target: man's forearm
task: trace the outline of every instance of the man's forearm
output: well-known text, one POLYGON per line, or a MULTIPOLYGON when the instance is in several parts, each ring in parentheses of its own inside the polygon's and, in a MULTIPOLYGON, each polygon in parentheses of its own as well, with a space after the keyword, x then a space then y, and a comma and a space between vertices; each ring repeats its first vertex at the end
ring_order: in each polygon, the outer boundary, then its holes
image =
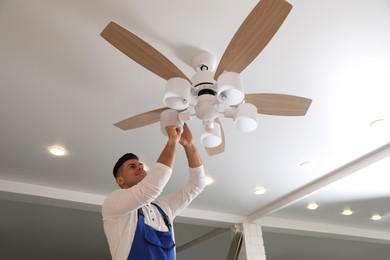
POLYGON ((158 162, 167 166, 171 168, 173 168, 176 152, 178 144, 179 143, 169 140, 168 141, 160 156, 157 161, 158 162))
POLYGON ((188 160, 188 164, 190 168, 194 168, 198 167, 202 165, 202 161, 199 154, 196 146, 192 143, 188 144, 189 145, 184 146, 185 152, 188 160))

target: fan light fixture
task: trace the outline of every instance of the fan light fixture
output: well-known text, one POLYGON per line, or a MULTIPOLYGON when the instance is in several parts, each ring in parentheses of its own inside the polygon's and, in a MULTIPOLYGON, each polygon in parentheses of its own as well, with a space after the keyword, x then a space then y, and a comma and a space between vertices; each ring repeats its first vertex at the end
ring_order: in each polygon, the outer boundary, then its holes
POLYGON ((215 122, 209 124, 207 123, 203 125, 201 136, 201 143, 206 147, 215 147, 221 144, 222 140, 221 133, 221 125, 215 122))
POLYGON ((183 123, 192 119, 190 114, 186 111, 178 112, 177 110, 173 109, 167 109, 160 113, 160 122, 161 130, 164 135, 167 135, 165 127, 169 125, 176 125, 180 127, 182 133, 183 129, 183 123))
POLYGON ((261 0, 249 14, 240 26, 231 40, 218 63, 214 56, 206 52, 197 55, 191 63, 196 72, 190 80, 187 76, 166 57, 156 49, 133 33, 114 22, 110 22, 101 33, 101 36, 123 53, 148 70, 167 81, 165 93, 163 100, 166 107, 152 110, 115 123, 116 126, 124 130, 129 130, 157 122, 162 117, 162 127, 171 122, 164 116, 176 118, 173 123, 181 126, 192 114, 202 121, 202 143, 208 146, 206 150, 210 156, 224 152, 225 145, 224 132, 217 115, 222 114, 233 119, 238 130, 245 132, 252 131, 257 128, 257 112, 262 114, 282 116, 304 116, 311 103, 311 99, 290 95, 271 93, 256 93, 244 94, 242 80, 240 74, 260 53, 276 33, 292 9, 292 5, 284 0, 261 0), (160 115, 167 108, 177 110, 177 114, 169 111, 170 115, 160 115), (196 111, 188 113, 189 106, 196 111), (226 107, 230 111, 225 113, 226 107))
POLYGON ((164 103, 164 104, 170 108, 180 110, 185 109, 189 106, 190 96, 190 84, 187 80, 177 77, 168 80, 166 84, 165 94, 163 99, 164 103))
POLYGON ((201 142, 205 147, 210 148, 217 147, 223 142, 222 127, 216 120, 219 114, 224 114, 225 117, 232 118, 238 130, 242 132, 249 132, 255 130, 258 124, 257 107, 249 103, 242 103, 244 99, 243 83, 239 73, 224 71, 215 82, 214 78, 214 74, 212 70, 215 65, 214 63, 215 59, 210 53, 202 53, 193 59, 193 65, 196 72, 192 79, 190 103, 194 108, 196 117, 202 121, 202 127, 201 142), (223 110, 223 106, 230 106, 223 110), (229 107, 237 105, 237 107, 229 107))
POLYGON ((161 114, 161 118, 160 122, 161 130, 164 135, 168 135, 167 134, 165 127, 169 125, 176 125, 180 127, 180 128, 182 132, 183 127, 183 123, 181 122, 179 118, 178 111, 177 111, 173 109, 166 109, 168 110, 164 110, 161 114))
POLYGON ((215 96, 214 95, 205 93, 206 94, 203 94, 197 98, 198 101, 196 106, 195 107, 195 111, 197 118, 198 118, 203 121, 212 121, 218 116, 219 110, 218 105, 216 102, 215 96))
MULTIPOLYGON (((191 119, 190 116, 179 118, 182 113, 176 110, 184 110, 190 105, 189 100, 192 100, 191 105, 194 105, 195 116, 202 121, 201 144, 209 148, 216 147, 222 143, 221 125, 215 121, 220 113, 224 114, 225 117, 232 118, 238 130, 242 132, 249 132, 255 130, 258 124, 257 111, 257 107, 249 103, 243 103, 235 107, 228 107, 224 112, 219 112, 219 105, 236 105, 242 102, 244 98, 242 79, 238 73, 230 72, 224 72, 218 79, 216 85, 212 79, 213 74, 208 70, 209 66, 206 66, 207 60, 204 64, 200 64, 194 69, 198 72, 193 76, 192 92, 189 86, 189 82, 180 78, 172 78, 167 81, 166 92, 164 96, 164 103, 171 108, 162 112, 160 118, 162 133, 166 135, 165 127, 170 124, 182 126, 184 122, 191 119)), ((203 57, 207 57, 203 53, 203 57)), ((184 111, 188 114, 190 112, 184 111)))
POLYGON ((167 80, 166 89, 163 101, 170 108, 161 112, 160 119, 162 133, 166 135, 165 127, 170 124, 181 126, 187 121, 191 119, 192 114, 202 121, 202 127, 200 140, 203 146, 207 148, 211 148, 219 146, 223 142, 222 129, 220 123, 216 122, 219 114, 224 114, 225 117, 233 119, 237 129, 242 132, 249 132, 255 130, 258 124, 257 107, 249 103, 242 103, 244 99, 243 84, 241 77, 239 73, 224 71, 218 78, 216 82, 213 78, 215 74, 211 71, 215 65, 213 55, 206 53, 202 53, 194 58, 193 64, 196 72, 191 80, 192 86, 187 80, 177 77, 171 78, 167 80), (191 105, 195 111, 191 114, 187 109, 191 105), (223 110, 223 106, 229 106, 223 110))
POLYGON ((240 103, 244 100, 243 85, 243 83, 240 74, 233 72, 226 72, 225 70, 225 72, 221 74, 217 81, 217 96, 220 103, 230 106, 232 105, 236 105, 240 103))
POLYGON ((233 119, 235 123, 237 129, 242 132, 249 132, 253 131, 257 128, 258 124, 257 109, 253 104, 247 103, 242 103, 236 108, 234 108, 226 109, 224 113, 225 117, 228 117, 233 119))

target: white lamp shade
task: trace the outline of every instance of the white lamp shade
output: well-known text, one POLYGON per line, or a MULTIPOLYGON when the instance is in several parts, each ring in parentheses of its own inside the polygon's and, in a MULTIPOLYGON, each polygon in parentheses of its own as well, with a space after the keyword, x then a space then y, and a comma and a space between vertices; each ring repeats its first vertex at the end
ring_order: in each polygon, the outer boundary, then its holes
POLYGON ((164 104, 170 108, 180 110, 185 109, 189 106, 191 95, 191 89, 190 82, 184 79, 177 77, 173 78, 172 78, 167 81, 166 86, 164 98, 164 104))
POLYGON ((182 133, 183 129, 183 124, 181 120, 180 122, 178 111, 177 111, 173 109, 166 109, 168 110, 164 110, 160 115, 160 124, 162 133, 167 136, 167 133, 165 127, 169 125, 176 125, 180 127, 182 133))
POLYGON ((243 103, 238 106, 237 113, 235 120, 235 124, 237 129, 242 132, 249 132, 253 131, 257 128, 258 124, 257 108, 253 104, 247 103, 243 103))
POLYGON ((242 102, 244 98, 243 87, 243 85, 241 77, 239 73, 231 72, 223 72, 219 77, 217 81, 217 94, 219 102, 223 104, 231 106, 232 105, 236 105, 242 102))
POLYGON ((218 110, 218 106, 216 103, 215 95, 205 94, 198 97, 198 102, 195 108, 195 112, 197 117, 201 120, 211 121, 215 119, 218 115, 219 111, 218 110))
POLYGON ((221 132, 221 128, 219 124, 217 123, 213 123, 214 127, 212 128, 209 127, 205 124, 203 127, 201 137, 201 142, 205 147, 209 147, 209 148, 218 146, 222 141, 221 132))

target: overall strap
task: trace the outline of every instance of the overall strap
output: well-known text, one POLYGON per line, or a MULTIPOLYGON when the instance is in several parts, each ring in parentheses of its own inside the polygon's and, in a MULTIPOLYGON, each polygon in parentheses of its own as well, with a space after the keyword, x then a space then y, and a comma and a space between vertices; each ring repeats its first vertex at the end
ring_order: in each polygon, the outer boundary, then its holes
POLYGON ((168 215, 162 210, 160 206, 155 203, 150 203, 152 204, 158 209, 160 213, 163 217, 165 223, 168 228, 170 227, 168 226, 172 226, 171 225, 168 215))
POLYGON ((140 215, 144 216, 142 209, 143 208, 138 208, 137 212, 138 218, 140 215))

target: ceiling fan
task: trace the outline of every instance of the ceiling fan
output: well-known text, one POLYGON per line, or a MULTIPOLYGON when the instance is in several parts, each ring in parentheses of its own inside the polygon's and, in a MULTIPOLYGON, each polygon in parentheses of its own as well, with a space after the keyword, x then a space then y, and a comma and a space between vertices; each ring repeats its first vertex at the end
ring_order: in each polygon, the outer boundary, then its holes
POLYGON ((225 106, 224 115, 233 119, 238 127, 245 132, 253 130, 257 127, 257 113, 270 115, 289 116, 301 116, 305 115, 310 106, 312 100, 307 98, 289 95, 269 93, 262 93, 244 94, 240 74, 259 54, 277 32, 292 8, 291 4, 283 0, 261 0, 254 8, 241 25, 226 49, 215 71, 216 62, 212 55, 203 52, 194 58, 193 65, 196 72, 191 80, 170 61, 153 47, 135 35, 114 22, 110 22, 100 35, 123 53, 139 64, 167 81, 164 103, 168 106, 130 117, 114 124, 121 129, 128 130, 140 127, 160 121, 172 120, 172 116, 181 122, 189 120, 193 114, 189 113, 189 108, 194 108, 196 117, 203 121, 203 130, 201 140, 210 156, 224 152, 225 141, 224 133, 218 118, 221 108, 225 106))

